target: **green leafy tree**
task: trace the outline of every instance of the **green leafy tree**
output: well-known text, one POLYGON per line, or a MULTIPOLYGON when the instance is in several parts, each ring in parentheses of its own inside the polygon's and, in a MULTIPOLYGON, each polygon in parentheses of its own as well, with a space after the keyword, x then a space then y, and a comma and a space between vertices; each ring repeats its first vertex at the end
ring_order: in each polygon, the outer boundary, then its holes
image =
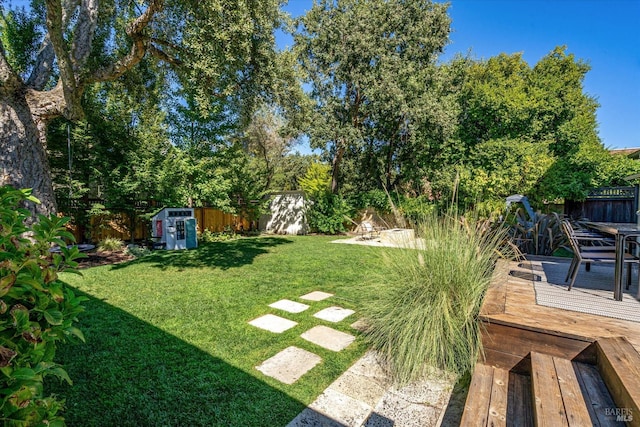
POLYGON ((457 138, 451 146, 456 148, 447 155, 448 162, 433 165, 424 172, 434 194, 440 197, 452 196, 453 187, 457 186, 459 200, 468 206, 481 201, 502 199, 510 194, 517 193, 527 194, 535 202, 565 198, 583 198, 589 188, 614 182, 622 177, 614 174, 633 170, 633 165, 623 166, 624 160, 612 158, 602 144, 598 135, 596 117, 597 102, 583 91, 583 80, 590 67, 558 46, 531 68, 523 59, 521 54, 508 55, 502 54, 484 61, 468 61, 462 64, 463 85, 459 94, 460 116, 457 138))
POLYGON ((310 134, 312 147, 322 148, 331 160, 332 170, 331 191, 338 192, 344 160, 364 153, 374 160, 369 166, 385 173, 385 182, 390 183, 397 168, 400 148, 414 137, 414 129, 421 126, 422 117, 441 119, 439 104, 429 95, 435 71, 435 61, 448 39, 450 21, 446 13, 447 5, 424 0, 409 2, 398 0, 320 0, 300 21, 300 30, 295 34, 296 51, 311 84, 315 109, 310 134), (428 106, 435 107, 436 113, 429 113, 428 106))
MULTIPOLYGON (((84 118, 82 103, 84 92, 95 83, 119 80, 145 59, 156 61, 166 69, 170 69, 174 84, 192 88, 198 107, 206 112, 211 106, 211 98, 224 99, 228 114, 248 118, 257 103, 270 95, 270 85, 276 73, 274 31, 281 23, 280 0, 250 1, 243 0, 181 1, 148 0, 141 2, 130 2, 117 0, 95 1, 34 0, 28 18, 34 25, 31 37, 17 38, 8 33, 0 41, 0 114, 4 119, 0 123, 0 167, 4 175, 2 181, 23 188, 32 188, 42 203, 33 210, 45 214, 56 211, 56 204, 46 149, 46 127, 52 120, 61 117, 74 121, 84 118), (29 46, 39 48, 29 50, 25 62, 14 54, 29 46)), ((32 24, 20 25, 20 35, 32 24)), ((6 6, 0 5, 3 15, 8 16, 6 6)))
POLYGON ((330 190, 331 174, 331 169, 329 165, 318 163, 312 163, 307 170, 304 176, 299 179, 300 188, 304 191, 309 198, 313 200, 330 190))

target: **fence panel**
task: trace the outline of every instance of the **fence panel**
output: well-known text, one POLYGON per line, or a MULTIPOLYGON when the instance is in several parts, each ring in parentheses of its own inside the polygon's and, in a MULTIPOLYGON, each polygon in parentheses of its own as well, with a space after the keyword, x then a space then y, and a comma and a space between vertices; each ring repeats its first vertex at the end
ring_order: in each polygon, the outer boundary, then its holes
POLYGON ((638 187, 603 187, 592 190, 584 201, 580 202, 572 201, 565 201, 565 214, 576 219, 588 219, 592 221, 605 222, 632 223, 636 223, 637 219, 636 212, 638 208, 638 187))
MULTIPOLYGON (((96 243, 107 238, 117 238, 129 243, 131 239, 131 223, 130 216, 124 212, 114 212, 108 215, 93 216, 85 227, 74 223, 68 224, 68 230, 74 234, 77 243, 88 241, 96 243)), ((194 208, 194 214, 199 232, 208 229, 213 232, 222 232, 228 227, 237 232, 250 229, 250 223, 240 216, 228 213, 212 208, 194 208)), ((149 222, 137 217, 135 221, 134 239, 137 241, 150 239, 149 222)))

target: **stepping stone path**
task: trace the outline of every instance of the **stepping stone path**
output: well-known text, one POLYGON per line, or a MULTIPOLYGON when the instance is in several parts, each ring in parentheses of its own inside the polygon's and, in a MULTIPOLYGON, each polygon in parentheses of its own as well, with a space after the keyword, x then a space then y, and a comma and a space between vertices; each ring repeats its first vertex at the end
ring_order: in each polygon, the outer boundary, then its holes
POLYGON ((319 325, 303 333, 301 337, 306 340, 327 349, 337 352, 342 350, 345 348, 355 340, 355 336, 325 326, 319 325))
POLYGON ((305 311, 310 307, 308 305, 284 299, 276 302, 269 305, 269 307, 275 308, 292 313, 299 313, 305 311))
POLYGON ((330 297, 334 295, 332 294, 331 294, 319 291, 314 291, 312 292, 307 294, 300 297, 300 299, 302 299, 312 301, 321 301, 330 297))
POLYGON ((286 384, 292 384, 321 361, 320 357, 312 353, 294 346, 290 346, 264 362, 255 368, 268 376, 270 376, 286 384))
POLYGON ((329 307, 320 311, 314 315, 314 317, 331 322, 335 323, 339 322, 343 320, 355 312, 353 310, 332 306, 334 307, 329 307))
MULTIPOLYGON (((286 384, 292 384, 321 361, 321 357, 307 351, 291 345, 256 367, 261 372, 286 384)), ((326 349, 336 352, 343 350, 355 340, 354 336, 326 326, 318 325, 301 334, 301 338, 326 349)), ((297 322, 272 314, 267 314, 250 321, 249 324, 274 333, 281 333, 296 326, 297 322)), ((351 315, 354 311, 335 306, 319 311, 313 315, 317 318, 336 323, 351 315)), ((269 307, 285 311, 293 314, 297 314, 309 309, 310 305, 304 304, 286 299, 282 299, 269 305, 269 307)), ((332 294, 320 291, 315 291, 299 297, 300 299, 313 302, 321 301, 334 296, 332 294)))
POLYGON ((276 333, 281 333, 297 325, 299 323, 271 314, 267 314, 251 321, 248 323, 259 328, 267 330, 276 333))

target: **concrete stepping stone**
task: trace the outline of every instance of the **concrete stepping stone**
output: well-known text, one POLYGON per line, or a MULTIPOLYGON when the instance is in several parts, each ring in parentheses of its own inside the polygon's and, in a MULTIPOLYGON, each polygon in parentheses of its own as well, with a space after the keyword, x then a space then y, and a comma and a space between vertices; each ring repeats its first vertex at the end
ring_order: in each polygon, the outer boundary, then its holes
POLYGON ((299 298, 302 299, 312 301, 321 301, 330 297, 334 295, 332 294, 320 291, 314 291, 312 292, 304 295, 299 298))
POLYGON ((369 416, 373 408, 361 401, 350 397, 337 391, 328 388, 308 407, 340 423, 345 426, 361 426, 369 416))
POLYGON ((281 333, 297 325, 299 323, 271 314, 267 314, 253 320, 248 323, 259 328, 267 330, 276 333, 281 333))
POLYGON ((355 312, 356 311, 335 306, 331 306, 320 311, 313 315, 314 317, 331 322, 336 323, 341 321, 355 312))
POLYGON ((260 365, 255 368, 266 375, 274 378, 286 384, 292 384, 297 381, 300 377, 310 370, 322 360, 320 356, 294 346, 290 346, 265 361, 260 365))
POLYGON ((292 313, 299 313, 305 311, 310 307, 308 305, 300 303, 285 299, 283 299, 269 305, 269 307, 275 308, 292 313))
POLYGON ((300 335, 302 338, 306 340, 322 347, 336 352, 344 349, 355 340, 355 337, 347 333, 342 332, 326 326, 320 325, 312 328, 300 335))

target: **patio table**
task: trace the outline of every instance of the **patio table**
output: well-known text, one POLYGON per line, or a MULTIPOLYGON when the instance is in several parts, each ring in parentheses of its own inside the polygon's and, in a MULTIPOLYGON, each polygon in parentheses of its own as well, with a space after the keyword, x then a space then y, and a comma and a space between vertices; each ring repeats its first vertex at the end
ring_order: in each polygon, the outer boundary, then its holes
POLYGON ((614 281, 614 299, 621 302, 623 295, 623 274, 625 246, 628 238, 636 237, 640 237, 640 228, 637 224, 629 223, 590 222, 584 222, 585 225, 600 232, 614 236, 615 240, 616 255, 614 281))

